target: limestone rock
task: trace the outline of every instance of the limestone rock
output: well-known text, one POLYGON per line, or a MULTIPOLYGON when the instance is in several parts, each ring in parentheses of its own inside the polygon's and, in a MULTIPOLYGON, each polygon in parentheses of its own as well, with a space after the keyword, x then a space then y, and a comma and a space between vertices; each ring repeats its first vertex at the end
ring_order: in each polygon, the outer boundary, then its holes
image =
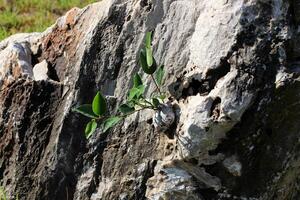
POLYGON ((48 64, 46 60, 43 60, 43 61, 39 63, 34 66, 33 71, 34 80, 38 81, 41 80, 47 80, 49 78, 48 75, 48 64))
POLYGON ((23 77, 33 78, 33 71, 31 61, 31 52, 28 43, 10 43, 5 49, 0 52, 0 83, 3 83, 5 81, 11 81, 18 78, 23 77))
POLYGON ((161 104, 153 117, 153 124, 156 130, 159 131, 166 131, 171 128, 171 127, 174 122, 175 118, 175 114, 173 110, 171 102, 166 104, 161 104))
MULTIPOLYGON (((74 7, 43 33, 17 34, 0 42, 0 182, 12 199, 17 195, 22 199, 69 200, 162 199, 169 200, 173 199, 226 200, 232 199, 297 200, 300 195, 299 180, 300 172, 299 167, 300 99, 299 20, 298 1, 228 0, 104 0, 81 9, 74 7), (164 63, 166 72, 165 83, 162 89, 167 92, 173 106, 175 121, 169 129, 158 133, 152 123, 153 111, 143 111, 131 116, 106 134, 98 130, 88 141, 84 137, 83 130, 88 119, 70 111, 75 106, 90 102, 98 89, 109 98, 111 112, 115 113, 119 104, 123 102, 132 83, 132 77, 137 72, 142 73, 137 61, 139 51, 143 44, 146 31, 153 31, 154 56, 158 63, 164 63)), ((155 90, 155 86, 144 73, 147 96, 155 90)))

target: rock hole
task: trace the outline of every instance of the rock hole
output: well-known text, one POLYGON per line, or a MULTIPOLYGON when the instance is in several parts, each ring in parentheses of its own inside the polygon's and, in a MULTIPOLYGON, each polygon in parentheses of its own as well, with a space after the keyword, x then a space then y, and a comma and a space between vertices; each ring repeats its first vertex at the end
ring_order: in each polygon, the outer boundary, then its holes
POLYGON ((175 82, 171 83, 168 87, 168 89, 170 93, 174 98, 179 99, 180 95, 181 97, 182 91, 182 80, 181 78, 177 78, 175 82))
POLYGON ((59 82, 60 81, 57 73, 55 69, 52 65, 49 64, 48 69, 49 70, 48 73, 48 77, 53 80, 59 82))
POLYGON ((141 7, 145 7, 148 6, 148 0, 141 0, 140 5, 141 7))
POLYGON ((200 189, 200 193, 204 198, 205 199, 216 199, 216 198, 218 195, 217 191, 213 190, 215 189, 209 188, 205 188, 207 189, 200 189))
POLYGON ((206 81, 200 81, 193 78, 189 84, 189 87, 183 89, 181 97, 185 99, 189 96, 194 96, 200 93, 200 95, 206 95, 209 90, 208 86, 208 82, 206 81))
MULTIPOLYGON (((184 79, 182 78, 177 78, 176 82, 172 83, 169 87, 169 91, 173 97, 174 96, 177 100, 183 99, 185 99, 189 96, 194 96, 199 94, 202 96, 208 95, 210 91, 214 88, 218 80, 225 76, 230 70, 231 67, 226 58, 223 58, 220 63, 219 67, 212 69, 208 70, 204 78, 200 79, 201 75, 201 74, 198 73, 184 79), (185 83, 188 82, 187 84, 185 83)), ((183 72, 183 76, 188 72, 185 72, 187 71, 183 72)))
POLYGON ((48 40, 47 44, 46 45, 46 49, 48 49, 52 44, 51 40, 48 40))
POLYGON ((214 69, 212 69, 208 71, 206 76, 209 81, 209 87, 211 91, 215 86, 218 80, 225 76, 230 70, 230 65, 226 59, 222 59, 221 62, 220 66, 214 69))
POLYGON ((67 31, 71 30, 71 25, 69 24, 68 23, 66 29, 67 31))
POLYGON ((198 165, 198 160, 195 158, 193 158, 189 160, 190 163, 194 165, 198 165))
POLYGON ((34 66, 39 63, 38 56, 32 54, 31 56, 31 60, 32 66, 34 66))
POLYGON ((266 133, 270 138, 273 134, 273 132, 271 128, 266 128, 265 133, 266 131, 266 133))
POLYGON ((170 142, 166 144, 164 152, 165 151, 164 155, 165 153, 165 157, 166 156, 170 155, 170 153, 171 155, 174 150, 174 144, 170 142))
POLYGON ((40 62, 39 58, 40 58, 42 54, 42 50, 43 49, 39 48, 36 53, 37 54, 33 54, 32 52, 31 56, 31 60, 32 66, 34 66, 40 62))
POLYGON ((211 107, 210 114, 210 115, 213 119, 215 121, 219 118, 220 114, 220 109, 221 99, 220 97, 216 97, 213 102, 211 107))
POLYGON ((151 11, 152 7, 152 4, 147 1, 149 0, 141 0, 140 5, 140 6, 144 8, 145 7, 146 7, 146 11, 149 11, 147 12, 151 11))
POLYGON ((153 119, 151 118, 147 120, 146 123, 147 123, 151 125, 153 124, 153 119))

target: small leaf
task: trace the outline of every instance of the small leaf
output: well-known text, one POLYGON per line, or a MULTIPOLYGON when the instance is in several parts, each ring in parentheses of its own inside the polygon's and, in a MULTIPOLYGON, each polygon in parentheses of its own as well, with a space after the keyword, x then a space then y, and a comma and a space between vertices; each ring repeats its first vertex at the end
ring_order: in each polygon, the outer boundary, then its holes
POLYGON ((146 48, 146 58, 147 64, 150 68, 153 64, 153 56, 151 46, 150 48, 146 48))
POLYGON ((137 87, 138 91, 136 95, 136 96, 138 99, 144 94, 145 90, 145 86, 143 85, 141 85, 137 87))
POLYGON ((146 34, 145 43, 146 48, 151 48, 151 39, 152 41, 151 36, 152 38, 151 34, 152 36, 151 32, 147 32, 146 34))
POLYGON ((91 120, 86 126, 85 131, 85 136, 87 139, 93 134, 97 127, 97 122, 96 124, 95 120, 91 120))
POLYGON ((143 85, 141 85, 135 88, 130 89, 129 94, 128 100, 130 101, 134 99, 136 100, 140 98, 144 93, 145 89, 145 86, 143 85))
POLYGON ((155 75, 156 75, 156 81, 159 86, 161 86, 163 83, 163 79, 165 71, 164 70, 164 65, 161 65, 157 71, 155 75))
POLYGON ((142 68, 144 72, 148 74, 148 70, 149 70, 146 59, 146 54, 143 48, 140 52, 139 61, 139 63, 142 68))
POLYGON ((139 87, 137 86, 143 85, 142 79, 141 78, 139 74, 135 74, 134 77, 133 81, 134 85, 134 87, 139 87))
POLYGON ((132 90, 131 88, 129 92, 128 99, 130 101, 136 99, 137 95, 139 92, 140 91, 136 88, 132 88, 132 90))
POLYGON ((155 59, 152 56, 153 62, 152 66, 148 66, 146 56, 146 49, 142 49, 140 52, 139 63, 143 70, 146 74, 153 74, 155 71, 157 67, 155 59))
POLYGON ((131 113, 135 110, 134 107, 129 106, 128 104, 122 104, 119 108, 120 112, 124 113, 122 114, 127 114, 131 113))
POLYGON ((158 99, 156 98, 152 98, 152 103, 156 109, 157 107, 158 109, 158 107, 160 103, 158 99))
POLYGON ((107 107, 106 109, 107 104, 106 106, 106 101, 105 99, 100 92, 97 92, 97 93, 93 100, 92 105, 92 109, 94 113, 98 116, 101 116, 105 114, 107 107))
POLYGON ((103 122, 103 132, 105 132, 109 129, 114 126, 120 121, 124 118, 116 116, 115 117, 111 117, 107 119, 103 122))
POLYGON ((87 117, 92 118, 98 118, 98 116, 94 114, 93 110, 92 109, 92 105, 90 104, 85 104, 83 105, 82 105, 72 109, 73 112, 76 112, 81 114, 87 117))

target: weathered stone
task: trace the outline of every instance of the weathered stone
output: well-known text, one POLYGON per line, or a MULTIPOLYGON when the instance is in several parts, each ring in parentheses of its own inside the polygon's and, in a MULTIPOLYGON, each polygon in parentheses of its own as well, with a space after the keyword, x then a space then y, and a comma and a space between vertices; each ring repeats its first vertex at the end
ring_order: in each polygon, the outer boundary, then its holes
MULTIPOLYGON (((43 33, 21 34, 9 37, 0 43, 0 180, 10 196, 19 195, 20 199, 101 199, 105 200, 116 199, 217 199, 226 200, 230 199, 297 200, 299 196, 299 177, 300 89, 299 30, 298 1, 292 1, 196 0, 105 0, 82 9, 74 8, 43 33), (83 129, 88 119, 71 112, 74 106, 90 102, 98 89, 108 98, 111 114, 116 113, 118 105, 124 102, 132 83, 132 77, 137 72, 142 73, 137 61, 146 31, 153 31, 154 55, 158 63, 164 64, 167 72, 162 90, 166 91, 173 106, 175 122, 168 129, 154 130, 159 118, 153 118, 155 111, 147 110, 131 115, 109 132, 103 134, 99 128, 89 140, 84 139, 83 129), (42 73, 36 73, 42 68, 42 73)), ((150 95, 156 88, 147 75, 143 73, 142 77, 147 87, 146 96, 150 95)))
POLYGON ((48 75, 49 71, 48 73, 48 64, 46 60, 43 60, 43 61, 39 63, 34 66, 33 71, 34 80, 38 81, 41 80, 47 80, 49 78, 48 75))
POLYGON ((175 118, 175 114, 173 110, 171 102, 166 104, 161 104, 156 112, 153 118, 153 124, 156 130, 159 131, 166 131, 171 128, 171 127, 174 122, 175 118))
POLYGON ((31 52, 28 43, 10 43, 5 49, 0 52, 0 88, 5 80, 7 82, 12 82, 12 81, 22 77, 23 78, 33 78, 33 74, 31 60, 31 52))

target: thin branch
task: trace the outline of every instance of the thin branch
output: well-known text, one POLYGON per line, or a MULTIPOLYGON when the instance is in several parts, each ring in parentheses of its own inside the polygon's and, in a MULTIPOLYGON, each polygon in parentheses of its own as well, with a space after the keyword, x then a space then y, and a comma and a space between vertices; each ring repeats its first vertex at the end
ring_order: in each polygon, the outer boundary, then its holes
POLYGON ((153 104, 146 99, 144 98, 143 100, 151 106, 154 107, 153 104))
POLYGON ((149 106, 147 107, 143 107, 139 109, 133 111, 133 112, 126 114, 121 115, 118 117, 123 117, 121 118, 127 117, 127 116, 135 113, 143 110, 148 109, 157 110, 151 106, 152 107, 149 106))
POLYGON ((153 74, 151 74, 151 77, 155 84, 158 91, 159 91, 160 95, 162 95, 162 92, 161 92, 159 87, 155 80, 155 77, 154 79, 153 74))

